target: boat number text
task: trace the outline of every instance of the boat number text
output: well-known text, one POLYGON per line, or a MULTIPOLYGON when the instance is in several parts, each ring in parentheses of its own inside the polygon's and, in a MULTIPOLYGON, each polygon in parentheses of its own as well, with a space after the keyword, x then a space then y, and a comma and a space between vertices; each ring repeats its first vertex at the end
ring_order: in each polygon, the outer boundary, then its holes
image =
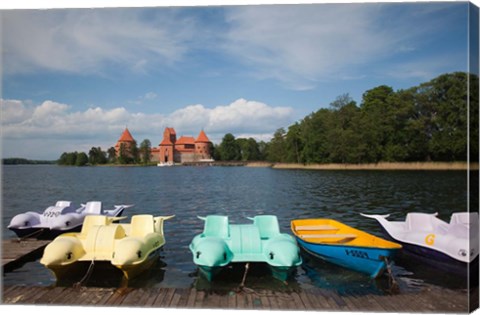
POLYGON ((349 256, 357 257, 358 258, 369 259, 368 253, 363 251, 355 250, 345 250, 346 254, 349 256))
POLYGON ((434 245, 435 238, 435 234, 428 234, 425 238, 425 243, 428 245, 434 245))
POLYGON ((62 213, 59 211, 45 211, 43 214, 44 217, 57 217, 62 213))

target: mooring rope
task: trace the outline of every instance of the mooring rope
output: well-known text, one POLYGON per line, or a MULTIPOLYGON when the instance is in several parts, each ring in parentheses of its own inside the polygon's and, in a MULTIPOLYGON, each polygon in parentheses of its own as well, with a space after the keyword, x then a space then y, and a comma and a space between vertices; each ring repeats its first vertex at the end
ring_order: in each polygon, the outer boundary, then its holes
POLYGON ((41 234, 41 232, 44 232, 45 228, 42 228, 38 230, 24 236, 18 238, 17 241, 20 242, 25 240, 25 239, 33 237, 37 235, 41 234))
POLYGON ((83 283, 89 279, 93 271, 94 263, 96 257, 95 256, 97 239, 99 231, 102 227, 103 226, 99 226, 96 232, 94 240, 95 240, 93 248, 93 254, 91 262, 87 271, 83 278, 79 281, 74 284, 73 287, 78 288, 76 287, 80 287, 83 283))
POLYGON ((260 293, 256 291, 257 290, 251 288, 245 287, 245 283, 246 279, 249 269, 249 262, 247 262, 245 266, 245 271, 243 275, 242 280, 239 286, 235 292, 238 293, 243 292, 258 295, 256 296, 271 297, 276 297, 280 299, 290 300, 289 299, 291 298, 287 298, 280 296, 272 294, 264 293, 260 293))
POLYGON ((391 293, 392 292, 398 292, 399 288, 398 284, 396 281, 392 271, 391 268, 390 264, 387 257, 384 257, 384 260, 386 264, 386 267, 389 278, 389 284, 391 293))

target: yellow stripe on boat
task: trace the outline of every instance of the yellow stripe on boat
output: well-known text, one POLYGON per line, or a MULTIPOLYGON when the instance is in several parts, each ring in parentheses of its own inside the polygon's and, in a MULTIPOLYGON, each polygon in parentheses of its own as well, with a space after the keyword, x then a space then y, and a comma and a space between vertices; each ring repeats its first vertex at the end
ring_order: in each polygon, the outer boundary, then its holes
POLYGON ((291 221, 291 229, 295 236, 307 242, 321 244, 328 243, 347 244, 350 246, 371 247, 380 248, 397 249, 401 248, 401 245, 375 236, 354 228, 332 219, 327 219, 319 218, 317 219, 299 219, 291 221))

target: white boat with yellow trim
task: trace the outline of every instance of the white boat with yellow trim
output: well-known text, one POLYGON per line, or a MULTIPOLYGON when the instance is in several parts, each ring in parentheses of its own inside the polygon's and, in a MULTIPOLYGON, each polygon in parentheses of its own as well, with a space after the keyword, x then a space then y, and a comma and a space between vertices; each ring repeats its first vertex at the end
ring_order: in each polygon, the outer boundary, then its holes
POLYGON ((406 215, 405 221, 388 221, 389 214, 383 215, 372 215, 362 214, 363 216, 377 220, 388 237, 403 245, 403 253, 410 257, 441 270, 464 276, 468 274, 469 266, 475 264, 478 271, 479 237, 479 219, 478 212, 457 212, 452 214, 449 223, 442 220, 437 217, 438 213, 412 213, 406 215))

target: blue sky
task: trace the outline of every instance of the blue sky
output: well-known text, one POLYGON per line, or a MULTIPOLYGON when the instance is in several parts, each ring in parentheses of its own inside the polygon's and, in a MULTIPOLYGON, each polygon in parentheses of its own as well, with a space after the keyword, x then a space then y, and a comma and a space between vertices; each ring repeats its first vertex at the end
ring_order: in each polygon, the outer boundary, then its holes
POLYGON ((336 4, 135 8, 28 10, 3 10, 2 62, 3 86, 1 103, 2 119, 3 157, 18 156, 39 159, 56 159, 63 151, 88 151, 93 146, 100 146, 105 150, 114 145, 124 128, 128 127, 138 142, 148 137, 154 146, 159 144, 165 126, 174 127, 179 134, 196 136, 202 128, 216 144, 229 131, 237 137, 251 137, 268 141, 277 128, 286 127, 308 114, 328 105, 339 95, 347 93, 360 105, 362 93, 384 83, 397 90, 414 86, 447 72, 467 70, 468 2, 448 3, 444 2, 406 3, 336 4))

